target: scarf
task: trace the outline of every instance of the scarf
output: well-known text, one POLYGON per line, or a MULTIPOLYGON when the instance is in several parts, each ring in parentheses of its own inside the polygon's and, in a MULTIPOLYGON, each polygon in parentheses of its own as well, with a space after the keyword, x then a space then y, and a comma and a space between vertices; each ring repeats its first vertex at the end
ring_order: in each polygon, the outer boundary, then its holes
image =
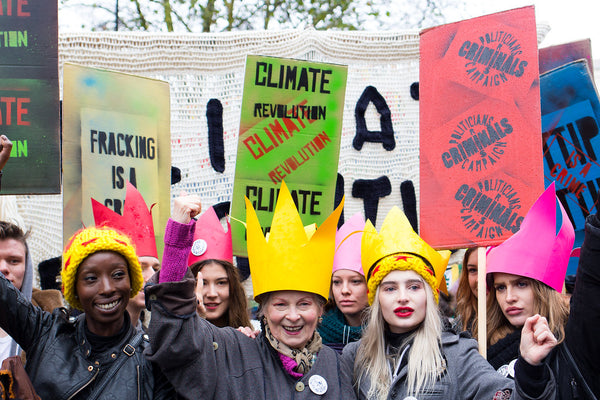
POLYGON ((519 354, 520 341, 521 337, 521 329, 518 329, 501 339, 493 345, 487 347, 487 361, 497 370, 504 365, 508 365, 513 360, 517 358, 519 354))
POLYGON ((322 338, 323 343, 328 344, 337 344, 339 343, 344 345, 358 340, 361 338, 362 330, 361 326, 354 327, 354 326, 347 325, 343 313, 336 307, 323 316, 323 320, 320 325, 318 331, 322 338))
POLYGON ((307 373, 315 362, 317 354, 322 346, 322 341, 319 333, 315 331, 311 340, 301 349, 293 349, 276 339, 273 335, 268 324, 265 322, 265 336, 271 345, 279 354, 285 369, 293 376, 297 376, 291 372, 302 375, 307 373), (294 366, 281 357, 281 355, 293 360, 296 365, 294 366))

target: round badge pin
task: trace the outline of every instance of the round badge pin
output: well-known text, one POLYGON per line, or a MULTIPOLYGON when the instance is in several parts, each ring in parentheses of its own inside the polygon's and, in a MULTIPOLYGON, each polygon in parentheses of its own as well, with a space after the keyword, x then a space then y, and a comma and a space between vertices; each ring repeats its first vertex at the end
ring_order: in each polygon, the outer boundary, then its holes
POLYGON ((202 239, 198 239, 193 242, 191 253, 195 256, 200 256, 206 252, 207 248, 207 242, 202 239))
POLYGON ((309 387, 313 393, 318 394, 316 395, 321 395, 325 394, 328 388, 327 382, 326 381, 322 376, 318 375, 314 375, 309 378, 309 387))

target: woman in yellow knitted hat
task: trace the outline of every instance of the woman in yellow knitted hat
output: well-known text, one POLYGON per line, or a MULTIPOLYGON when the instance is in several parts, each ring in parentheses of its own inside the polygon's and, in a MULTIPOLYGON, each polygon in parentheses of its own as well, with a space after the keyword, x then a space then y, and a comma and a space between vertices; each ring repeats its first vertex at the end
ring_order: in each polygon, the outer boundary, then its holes
POLYGON ((66 300, 73 307, 84 312, 74 320, 70 320, 65 309, 57 309, 51 314, 31 305, 4 277, 0 277, 0 300, 3 305, 0 315, 0 326, 12 335, 27 353, 26 369, 37 392, 43 399, 90 399, 105 398, 108 393, 112 399, 146 399, 171 398, 172 390, 160 372, 145 359, 143 352, 148 342, 132 325, 126 309, 129 299, 135 296, 142 287, 143 280, 135 249, 128 237, 112 229, 91 227, 79 231, 72 236, 64 250, 62 272, 63 292, 66 300))
POLYGON ((361 399, 513 399, 528 398, 553 399, 555 385, 547 367, 539 364, 557 342, 544 319, 537 316, 528 321, 526 334, 521 343, 521 359, 517 366, 516 382, 498 375, 478 353, 475 341, 443 330, 438 307, 438 289, 444 290, 443 274, 449 254, 435 251, 413 231, 404 213, 397 208, 393 208, 386 218, 380 232, 368 220, 364 230, 361 248, 362 263, 368 287, 370 308, 367 327, 360 341, 351 343, 344 348, 342 359, 343 374, 352 375, 357 397, 361 399))

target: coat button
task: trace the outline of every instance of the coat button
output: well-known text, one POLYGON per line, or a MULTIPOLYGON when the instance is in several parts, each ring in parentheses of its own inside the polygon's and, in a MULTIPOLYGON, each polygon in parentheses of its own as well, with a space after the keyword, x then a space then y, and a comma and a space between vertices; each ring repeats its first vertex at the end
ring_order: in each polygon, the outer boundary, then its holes
POLYGON ((116 359, 116 357, 117 357, 115 353, 112 353, 111 356, 111 358, 116 359))
POLYGON ((213 349, 216 351, 217 350, 219 346, 217 342, 213 342, 213 349))
POLYGON ((87 368, 89 372, 92 372, 94 368, 94 367, 90 365, 91 366, 87 366, 89 367, 87 368))
POLYGON ((157 296, 154 294, 153 294, 149 296, 150 300, 155 301, 157 300, 157 296))
POLYGON ((304 383, 302 382, 297 382, 295 386, 296 391, 300 392, 304 391, 305 387, 304 383))

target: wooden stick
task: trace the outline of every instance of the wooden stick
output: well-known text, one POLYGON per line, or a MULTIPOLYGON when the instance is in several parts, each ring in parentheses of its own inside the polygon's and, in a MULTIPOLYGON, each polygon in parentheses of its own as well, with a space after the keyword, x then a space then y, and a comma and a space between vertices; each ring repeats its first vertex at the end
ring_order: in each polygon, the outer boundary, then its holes
POLYGON ((480 354, 485 358, 487 357, 487 335, 486 312, 486 247, 480 247, 477 249, 478 269, 478 278, 477 299, 478 311, 477 309, 478 321, 478 333, 477 337, 478 341, 480 354))

